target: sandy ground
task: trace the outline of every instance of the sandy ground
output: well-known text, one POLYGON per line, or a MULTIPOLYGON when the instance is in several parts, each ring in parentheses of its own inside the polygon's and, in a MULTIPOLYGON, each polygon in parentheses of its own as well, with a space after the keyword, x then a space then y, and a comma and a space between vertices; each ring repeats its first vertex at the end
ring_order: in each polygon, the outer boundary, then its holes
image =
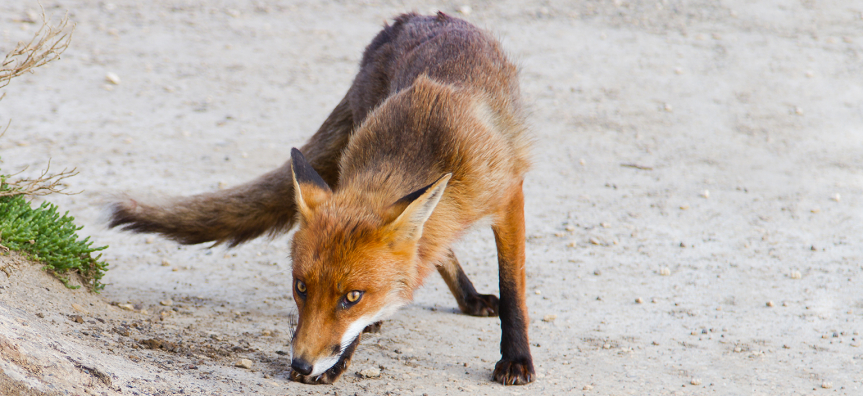
MULTIPOLYGON (((50 197, 86 227, 80 232, 112 247, 104 253, 111 266, 102 298, 67 292, 21 263, 8 279, 0 274, 1 381, 31 392, 71 394, 447 394, 756 395, 863 394, 863 144, 863 4, 841 1, 613 1, 398 2, 161 1, 42 1, 49 13, 68 9, 78 29, 63 59, 11 83, 0 106, 0 120, 13 124, 0 143, 3 170, 36 173, 51 157, 54 168, 76 167, 82 172, 70 182, 82 195, 50 197), (505 388, 489 380, 498 357, 499 320, 461 316, 441 279, 433 275, 411 304, 384 325, 382 333, 364 338, 349 372, 334 386, 308 386, 287 381, 287 351, 292 313, 287 237, 256 240, 232 250, 182 246, 157 238, 104 229, 103 201, 117 191, 156 196, 198 193, 241 183, 279 165, 313 132, 350 85, 362 50, 387 18, 406 10, 429 12, 440 8, 494 31, 521 66, 523 94, 532 111, 536 165, 526 180, 530 333, 538 380, 527 387, 505 388), (380 378, 361 378, 355 372, 379 367, 380 378), (241 358, 252 360, 252 369, 233 367, 241 358), (105 82, 108 71, 119 75, 120 85, 105 82), (111 305, 132 303, 134 312, 111 305)), ((458 244, 456 251, 480 292, 497 292, 495 251, 489 229, 477 229, 458 244)), ((35 26, 17 21, 38 7, 34 0, 0 3, 3 52, 33 33, 35 26)))

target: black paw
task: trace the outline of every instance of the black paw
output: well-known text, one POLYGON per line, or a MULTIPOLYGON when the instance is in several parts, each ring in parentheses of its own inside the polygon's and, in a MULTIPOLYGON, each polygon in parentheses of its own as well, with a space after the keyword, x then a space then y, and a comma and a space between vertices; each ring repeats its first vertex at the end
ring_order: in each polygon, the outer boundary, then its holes
POLYGON ((379 321, 365 327, 363 331, 363 333, 376 333, 380 332, 382 325, 383 321, 379 321))
POLYGON ((475 294, 477 295, 469 296, 465 299, 466 306, 462 308, 463 313, 473 316, 490 317, 498 316, 499 300, 497 296, 491 295, 475 294))
POLYGON ((494 381, 507 385, 523 385, 532 382, 536 376, 531 358, 515 361, 502 359, 496 364, 493 375, 494 381))

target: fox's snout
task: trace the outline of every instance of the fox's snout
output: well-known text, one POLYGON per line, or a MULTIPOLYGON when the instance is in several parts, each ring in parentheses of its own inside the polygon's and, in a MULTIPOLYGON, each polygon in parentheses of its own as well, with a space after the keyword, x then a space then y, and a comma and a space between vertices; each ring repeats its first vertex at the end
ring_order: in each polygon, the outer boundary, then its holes
POLYGON ((326 332, 319 328, 318 331, 309 332, 307 331, 298 331, 292 343, 292 349, 291 368, 295 371, 303 375, 312 376, 320 375, 336 365, 342 356, 344 350, 339 343, 328 340, 329 337, 323 336, 326 332))
POLYGON ((291 368, 301 374, 307 376, 312 373, 313 366, 308 362, 304 359, 299 357, 293 357, 291 364, 291 368))

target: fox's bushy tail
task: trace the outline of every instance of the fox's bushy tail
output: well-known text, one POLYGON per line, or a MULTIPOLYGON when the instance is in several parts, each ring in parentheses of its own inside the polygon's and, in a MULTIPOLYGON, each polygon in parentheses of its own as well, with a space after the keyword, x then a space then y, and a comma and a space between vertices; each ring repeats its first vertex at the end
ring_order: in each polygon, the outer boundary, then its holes
MULTIPOLYGON (((140 233, 156 233, 183 244, 194 244, 212 242, 232 247, 265 234, 275 236, 288 231, 294 224, 296 210, 291 168, 291 162, 287 161, 284 165, 250 182, 229 189, 185 197, 170 198, 158 203, 149 203, 128 197, 110 204, 109 227, 140 233)), ((310 163, 328 184, 335 186, 338 180, 338 162, 342 151, 347 144, 354 124, 346 96, 333 111, 316 133, 301 149, 310 163)))

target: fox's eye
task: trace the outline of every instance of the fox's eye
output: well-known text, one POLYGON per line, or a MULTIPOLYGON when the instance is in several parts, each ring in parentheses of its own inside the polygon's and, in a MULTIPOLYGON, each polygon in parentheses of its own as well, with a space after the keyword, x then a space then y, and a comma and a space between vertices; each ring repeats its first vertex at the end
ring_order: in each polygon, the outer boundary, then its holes
POLYGON ((347 301, 351 303, 353 303, 357 302, 360 298, 362 294, 360 291, 350 291, 346 296, 347 301))
POLYGON ((295 286, 296 290, 301 296, 305 296, 305 294, 307 290, 305 283, 299 280, 296 280, 296 284, 295 286))
POLYGON ((355 290, 346 294, 344 298, 343 305, 344 308, 347 308, 357 303, 361 298, 364 292, 355 290))

